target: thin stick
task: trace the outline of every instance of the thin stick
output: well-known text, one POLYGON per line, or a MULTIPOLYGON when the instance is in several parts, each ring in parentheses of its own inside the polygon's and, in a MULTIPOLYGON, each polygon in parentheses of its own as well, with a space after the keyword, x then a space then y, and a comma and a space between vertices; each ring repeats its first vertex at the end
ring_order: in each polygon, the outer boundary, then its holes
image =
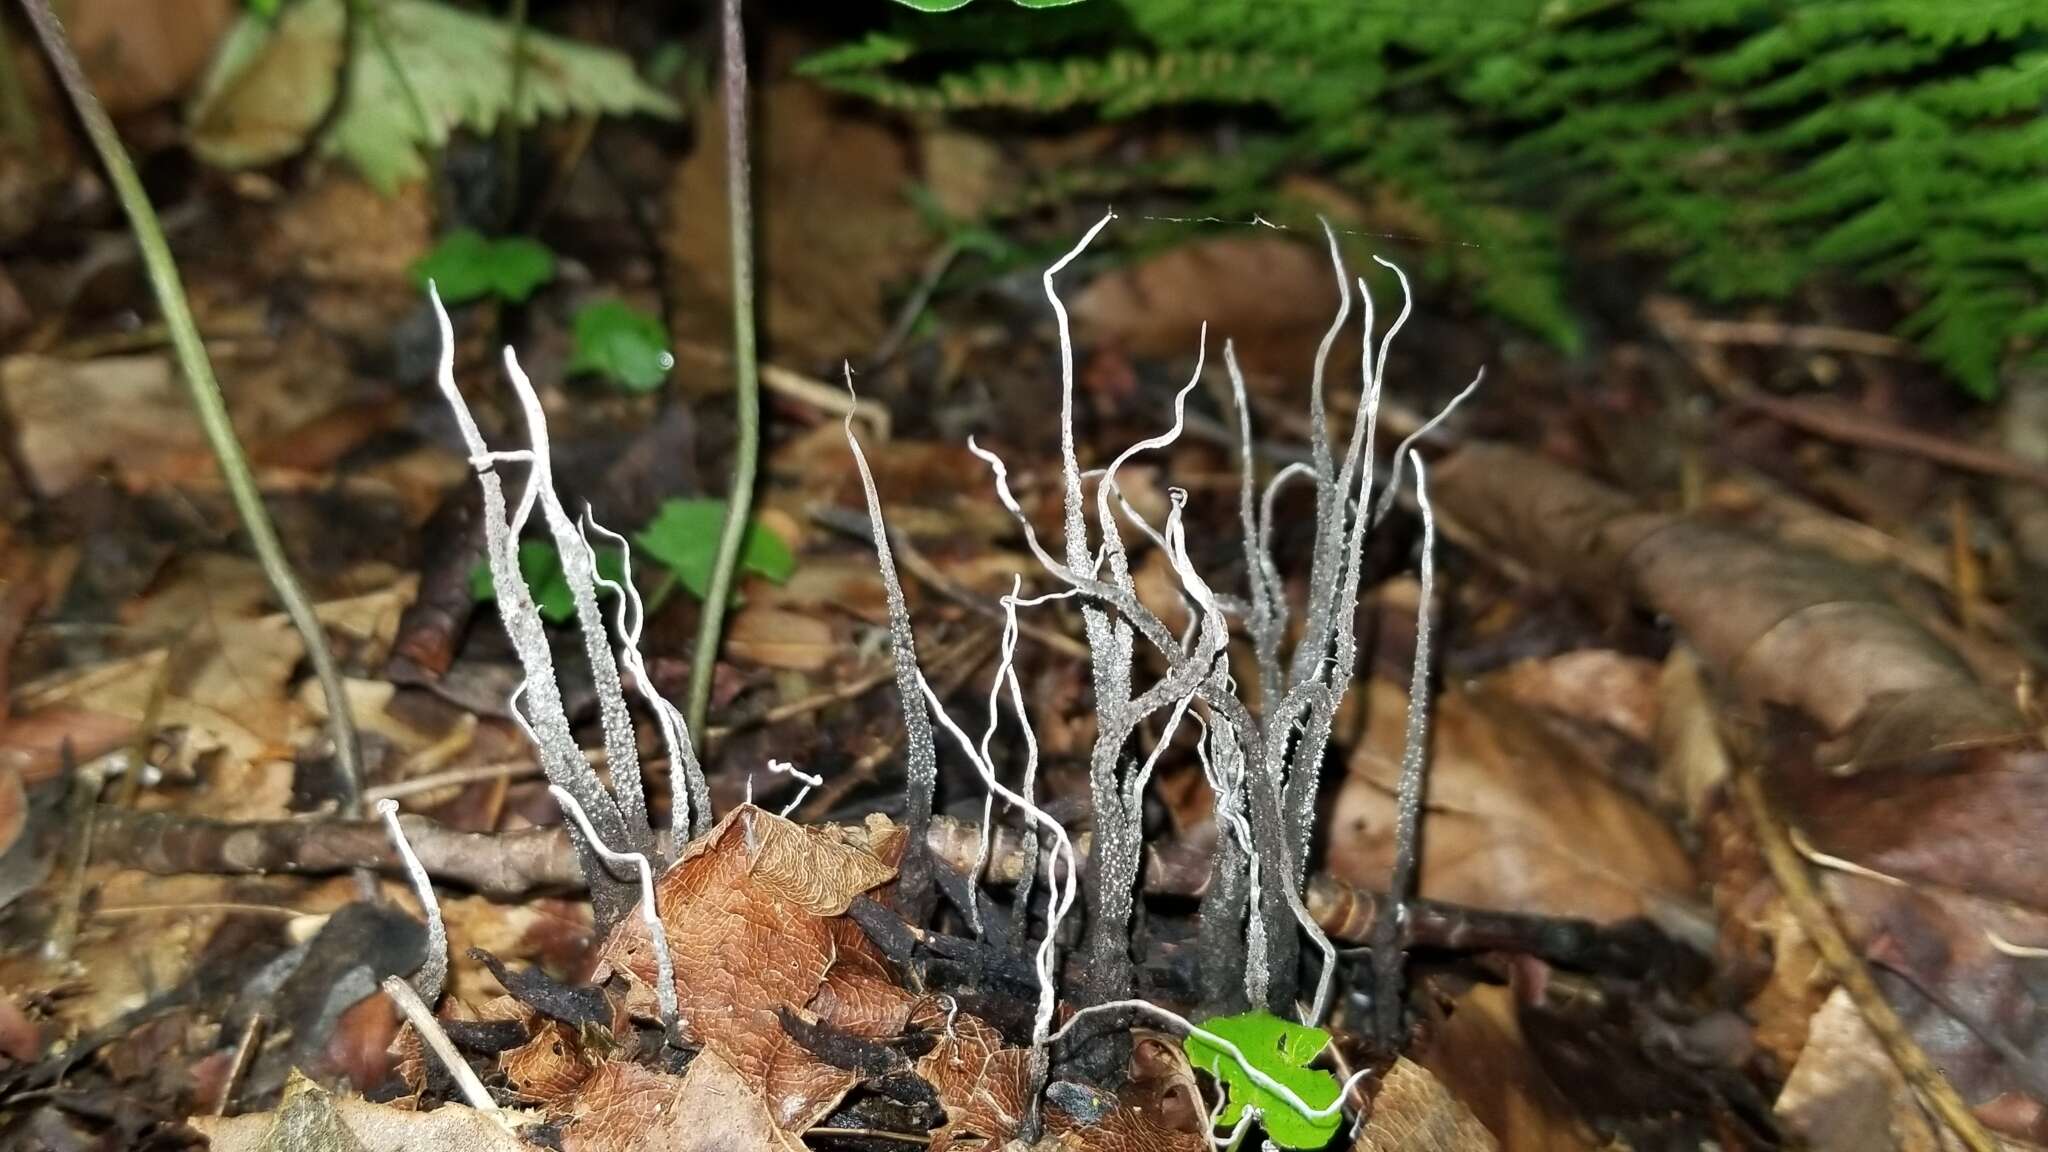
POLYGON ((1706 384, 1728 404, 1750 409, 1824 439, 1923 458, 1953 469, 2006 478, 2048 489, 2048 466, 1991 448, 1901 426, 1834 404, 1767 395, 1756 390, 1729 366, 1717 346, 1692 339, 1689 325, 1696 323, 1683 308, 1665 300, 1646 307, 1646 315, 1668 340, 1681 347, 1706 384))
POLYGON ((225 1116, 230 1108, 234 1095, 253 1060, 259 1046, 266 1018, 260 1012, 252 1014, 238 1041, 232 1063, 221 1089, 221 1094, 212 1111, 213 1116, 225 1116))
POLYGON ((501 126, 500 153, 502 188, 500 220, 508 229, 517 217, 521 136, 522 128, 520 112, 527 84, 528 0, 510 0, 507 22, 512 26, 508 111, 501 126))
POLYGON ((48 0, 21 0, 22 6, 104 167, 131 225, 195 410, 226 481, 228 491, 268 582, 302 640, 327 702, 330 735, 339 767, 342 811, 349 818, 360 817, 362 779, 357 733, 341 677, 314 609, 295 578, 227 413, 223 397, 185 295, 177 268, 154 210, 113 125, 90 88, 64 30, 48 0))
POLYGON ((1758 775, 1745 759, 1737 756, 1733 782, 1735 794, 1750 819, 1765 860, 1799 926, 1813 942, 1830 971, 1850 997, 1904 1079, 1970 1152, 1998 1152, 2001 1145, 1985 1131, 1965 1100, 1914 1039, 1874 981, 1867 965, 1850 945, 1832 909, 1812 879, 1767 798, 1758 775))
POLYGON ((382 989, 393 1000, 421 1038, 435 1053, 447 1069, 467 1103, 478 1111, 491 1114, 502 1121, 499 1107, 477 1076, 412 988, 402 979, 392 975, 382 981, 382 989))
POLYGON ((698 733, 705 729, 712 680, 725 617, 749 520, 757 467, 760 415, 758 357, 755 332, 750 180, 746 105, 748 84, 740 0, 722 0, 727 169, 737 420, 734 467, 716 558, 705 598, 696 648, 693 654, 687 726, 698 733))
MULTIPOLYGON (((55 959, 68 959, 81 923, 87 867, 91 862, 99 808, 98 800, 105 782, 104 760, 72 768, 65 812, 66 832, 55 871, 58 878, 56 905, 43 947, 44 956, 55 959)), ((70 768, 73 760, 68 740, 62 750, 64 763, 70 768)))
POLYGON ((824 1127, 814 1127, 806 1130, 806 1136, 855 1138, 897 1142, 929 1147, 932 1141, 928 1134, 910 1133, 864 1128, 824 1127))
MULTIPOLYGON (((875 401, 849 397, 844 388, 776 364, 767 363, 758 365, 760 385, 766 392, 840 418, 850 415, 867 425, 877 441, 887 442, 892 434, 891 417, 886 407, 875 401)), ((723 350, 687 342, 678 342, 672 351, 678 356, 721 368, 731 368, 733 358, 723 350)))

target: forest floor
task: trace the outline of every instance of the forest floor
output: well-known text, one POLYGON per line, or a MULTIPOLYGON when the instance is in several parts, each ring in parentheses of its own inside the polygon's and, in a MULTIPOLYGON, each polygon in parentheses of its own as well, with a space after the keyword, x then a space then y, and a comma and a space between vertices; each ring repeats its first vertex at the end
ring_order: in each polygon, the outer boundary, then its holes
MULTIPOLYGON (((1590 348, 1568 359, 1475 310, 1455 286, 1417 275, 1415 312, 1387 361, 1383 445, 1414 432, 1486 366, 1483 389, 1423 439, 1437 532, 1435 603, 1418 605, 1419 517, 1411 500, 1367 541, 1358 678, 1337 718, 1313 871, 1343 957, 1330 1062, 1383 1070, 1359 1089, 1356 1148, 1931 1150, 1954 1138, 1925 1102, 1941 1079, 2007 1141, 2048 1140, 2048 771, 2038 699, 2048 558, 2048 412, 1972 409, 1850 293, 1788 313, 1709 317, 1588 243, 1590 348), (1438 622, 1421 896, 1440 920, 1411 930, 1414 1024, 1398 1064, 1371 1043, 1361 921, 1335 904, 1386 888, 1418 607, 1438 622)), ((738 953, 677 955, 686 1000, 731 1015, 687 1070, 662 1065, 618 980, 592 1001, 592 978, 638 963, 597 933, 534 751, 508 709, 520 666, 473 576, 483 554, 477 490, 433 374, 437 331, 413 269, 434 241, 435 199, 487 196, 490 142, 458 144, 440 185, 385 197, 334 168, 227 177, 192 166, 157 113, 131 123, 244 447, 346 673, 372 800, 396 799, 436 874, 454 960, 442 1016, 527 1139, 574 1149, 999 1147, 1017 1135, 1029 994, 928 963, 969 921, 948 909, 907 964, 848 910, 893 878, 904 737, 869 519, 842 420, 850 413, 874 471, 932 688, 976 717, 989 696, 1011 579, 1051 590, 966 438, 999 451, 1042 539, 1059 539, 1059 350, 1039 275, 1103 210, 1067 200, 989 233, 953 224, 1075 156, 1193 144, 1108 130, 1042 134, 906 124, 768 72, 759 94, 758 201, 768 420, 757 519, 794 561, 744 581, 698 742, 720 824, 683 866, 745 895, 746 907, 660 903, 738 953), (785 839, 796 896, 749 870, 761 836, 785 839), (718 937, 722 917, 775 921, 776 933, 718 937)), ((417 901, 377 825, 339 821, 321 694, 245 543, 185 396, 121 218, 77 148, 52 144, 30 188, 9 192, 0 339, 0 1144, 66 1149, 188 1146, 277 1149, 522 1146, 466 1105, 377 984, 418 964, 417 901)), ((515 346, 546 407, 563 501, 617 527, 650 525, 670 502, 720 496, 732 450, 723 182, 715 131, 601 125, 535 224, 561 266, 528 303, 457 308, 457 378, 494 439, 519 422, 496 350, 515 346), (568 376, 575 307, 610 295, 663 317, 677 365, 648 395, 568 376)), ((1336 307, 1336 283, 1315 222, 1193 224, 1141 199, 1062 277, 1077 344, 1076 419, 1084 467, 1167 427, 1206 321, 1211 365, 1179 443, 1124 469, 1125 497, 1155 521, 1182 489, 1190 552, 1221 591, 1242 588, 1235 419, 1217 353, 1227 335, 1245 369, 1264 474, 1306 452, 1309 366, 1336 307)), ((1028 614, 1015 665, 1037 736, 1043 806, 1086 830, 1092 683, 1077 610, 1059 603, 1028 614)), ((1071 1149, 1204 1148, 1211 1089, 1172 1035, 1143 1030, 1121 1094, 1050 1108, 1053 1137, 1071 1149)), ((1173 860, 1217 840, 1203 767, 1180 746, 1161 756, 1144 817, 1152 859, 1141 977, 1167 998, 1200 884, 1173 860)), ((656 568, 642 648, 653 687, 682 699, 699 602, 656 568)), ((1355 270, 1379 250, 1428 262, 1390 209, 1311 184, 1355 270)), ((579 640, 556 628, 565 699, 588 748, 602 743, 579 640)), ((1165 553, 1133 545, 1138 593, 1176 631, 1187 618, 1165 553)), ((1344 436, 1359 409, 1357 338, 1344 339, 1329 367, 1329 425, 1344 436)), ((983 788, 963 763, 943 756, 938 808, 956 830, 981 819, 983 788)), ((1273 552, 1301 598, 1312 510, 1283 503, 1273 552)), ((534 150, 557 157, 583 145, 544 132, 534 150)))

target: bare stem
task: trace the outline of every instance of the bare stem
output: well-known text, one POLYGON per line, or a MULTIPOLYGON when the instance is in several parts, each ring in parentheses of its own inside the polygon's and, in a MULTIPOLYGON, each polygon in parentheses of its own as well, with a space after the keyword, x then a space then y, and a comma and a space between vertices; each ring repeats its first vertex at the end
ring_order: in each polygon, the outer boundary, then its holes
POLYGON ((296 580, 226 411, 224 399, 183 290, 181 280, 160 223, 114 127, 89 86, 63 28, 47 0, 21 0, 23 8, 105 169, 114 191, 128 217, 192 401, 255 554, 276 597, 302 639, 327 703, 330 733, 340 771, 342 810, 350 819, 360 817, 362 788, 358 738, 343 683, 314 609, 296 580))
POLYGON ((692 667, 687 724, 692 731, 705 731, 712 675, 722 634, 723 623, 748 525, 757 466, 760 414, 754 300, 750 180, 746 106, 748 85, 740 0, 722 0, 727 163, 737 421, 734 468, 719 545, 704 605, 692 667))

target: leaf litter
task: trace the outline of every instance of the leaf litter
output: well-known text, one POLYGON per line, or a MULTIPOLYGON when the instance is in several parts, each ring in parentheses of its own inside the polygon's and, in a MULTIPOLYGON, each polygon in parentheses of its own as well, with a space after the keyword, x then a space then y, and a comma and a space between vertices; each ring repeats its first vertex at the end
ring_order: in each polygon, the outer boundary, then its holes
MULTIPOLYGON (((1605 491, 1549 460, 1482 443, 1460 428, 1458 450, 1430 467, 1430 491, 1471 566, 1509 559, 1582 597, 1660 614, 1671 648, 1601 634, 1454 682, 1437 698, 1421 874, 1423 896, 1548 924, 1655 921, 1676 936, 1717 946, 1718 981, 1566 971, 1503 948, 1422 964, 1415 1044, 1380 1061, 1368 1113, 1339 1139, 1354 1149, 1588 1148, 1688 1127, 1643 1127, 1660 1100, 1715 1117, 1730 1144, 1764 1146, 1730 1077, 1771 1095, 1779 1123, 1820 1149, 1932 1147, 1937 1138, 1857 1012, 1820 972, 1727 801, 1723 726, 1763 715, 1754 749, 1835 906, 1919 1040, 2002 1132, 2039 1136, 2042 1102, 1986 1032, 2031 1056, 2039 964, 2002 945, 2046 942, 2034 849, 2040 755, 2027 710, 1944 632, 1946 609, 1898 597, 1882 552, 1815 556, 1776 538, 1605 491)), ((1026 1131, 1034 1099, 1031 1051, 1002 1012, 1001 960, 967 934, 966 915, 918 926, 904 955, 870 934, 896 883, 905 833, 893 822, 799 824, 738 799, 785 731, 771 723, 759 742, 717 752, 717 825, 683 845, 650 838, 649 854, 677 853, 652 898, 677 975, 676 1045, 664 1046, 648 927, 634 914, 613 915, 595 938, 582 901, 508 904, 443 892, 449 936, 503 956, 509 981, 459 956, 441 1021, 499 1096, 500 1116, 458 1105, 416 1032, 371 995, 311 1028, 375 1051, 345 1066, 364 1090, 396 1073, 408 1094, 385 1104, 279 1077, 274 1029, 192 1013, 152 1027, 178 1076, 221 1078, 247 1035, 263 1069, 252 1115, 194 1121, 222 1147, 526 1146, 513 1131, 567 1148, 802 1148, 804 1131, 886 1131, 921 1116, 931 1148, 1000 1148, 1026 1131), (920 985, 950 963, 981 974, 980 1002, 956 985, 920 985), (555 1005, 547 988, 604 1005, 578 1016, 555 1005), (921 1081, 937 1109, 893 1099, 921 1081)), ((130 619, 151 641, 98 667, 26 679, 2 740, 36 755, 23 798, 64 770, 59 731, 84 762, 151 740, 147 804, 166 814, 299 821, 318 732, 288 635, 195 567, 175 568, 130 619), (166 641, 158 624, 207 602, 235 606, 196 640, 166 641)), ((306 996, 348 997, 367 971, 316 940, 354 904, 350 881, 118 875, 98 879, 78 968, 9 964, 0 1050, 19 1070, 154 998, 253 920, 297 966, 306 996), (179 933, 150 928, 160 955, 121 964, 122 937, 157 907, 185 908, 179 933)), ((478 730, 437 745, 446 703, 374 679, 413 586, 388 574, 322 610, 353 651, 392 783, 473 772, 416 796, 439 820, 495 831, 557 822, 545 792, 503 765, 521 737, 508 712, 468 718, 478 730)), ((1229 243, 1188 256, 1209 286, 1298 285, 1219 305, 1166 266, 1102 279, 1080 311, 1127 369, 1100 407, 1103 443, 1159 396, 1156 355, 1186 346, 1183 318, 1269 305, 1276 351, 1319 327, 1326 281, 1300 250, 1229 243)), ((803 538, 787 588, 763 586, 734 624, 726 691, 768 701, 801 677, 881 670, 886 600, 863 555, 819 532, 803 538)), ((890 523, 993 607, 1019 557, 1007 513, 973 488, 959 446, 916 420, 874 460, 890 523)), ((1388 873, 1406 701, 1397 677, 1368 676, 1339 726, 1327 850, 1316 866, 1369 891, 1388 873)), ((873 237, 817 237, 772 250, 782 346, 812 360, 844 351, 843 321, 874 334, 891 259, 844 256, 873 237), (789 268, 858 272, 848 284, 789 268)), ((1055 1077, 1043 1097, 1044 1149, 1202 1148, 1206 1129, 1149 1087, 1122 1098, 1055 1077)), ((71 437, 29 457, 54 492, 113 466, 136 488, 189 482, 188 464, 152 464, 147 426, 127 453, 68 431, 45 404, 29 425, 71 437)), ((776 453, 777 483, 858 510, 838 429, 827 419, 776 453)), ((1055 664, 1031 681, 1048 748, 1083 757, 1094 739, 1079 670, 1055 664)), ((832 112, 798 107, 802 141, 770 164, 773 181, 833 187, 832 112)), ((1153 787, 1179 789, 1170 837, 1217 837, 1193 758, 1170 749, 1153 787)), ((1174 593, 1167 549, 1140 543, 1131 557, 1145 604, 1178 626, 1198 618, 1174 593)), ((1014 333, 979 346, 942 330, 935 354, 1023 388, 1014 333)), ((1154 524, 1176 482, 1196 491, 1187 517, 1210 512, 1179 460, 1125 491, 1154 524)), ((1459 611, 1519 614, 1529 603, 1478 577, 1453 592, 1459 611)), ((924 587, 906 588, 921 629, 972 618, 974 608, 924 587)), ((857 701, 831 739, 869 740, 895 722, 887 701, 857 701)), ((1331 1063, 1376 1059, 1360 1042, 1369 1005, 1346 1005, 1331 1063)), ((86 1060, 140 1068, 152 1050, 133 1037, 86 1060)), ((20 817, 22 843, 51 840, 56 817, 31 803, 20 817)), ((510 663, 472 636, 454 671, 510 663)), ((708 203, 703 172, 677 172, 672 198, 708 203)), ((1050 509, 1048 477, 1019 470, 1026 501, 1050 509)), ((562 690, 579 731, 589 711, 573 670, 562 690)), ((626 685, 669 678, 655 645, 626 685)), ((1019 425, 1004 438, 1048 448, 1042 429, 1019 425)), ((768 502, 803 523, 807 507, 779 491, 768 502)), ((1380 592, 1413 612, 1414 592, 1389 584, 1380 592)), ((710 236, 667 240, 688 255, 710 236)), ((684 295, 717 298, 715 277, 684 295)), ((409 259, 379 274, 402 285, 409 259)))

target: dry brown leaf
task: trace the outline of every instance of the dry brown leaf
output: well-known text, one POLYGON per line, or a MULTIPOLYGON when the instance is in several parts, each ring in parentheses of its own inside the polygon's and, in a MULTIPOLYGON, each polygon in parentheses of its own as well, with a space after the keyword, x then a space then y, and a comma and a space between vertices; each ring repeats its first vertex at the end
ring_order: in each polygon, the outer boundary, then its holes
POLYGON ((1583 1123, 1528 1050, 1518 1021, 1513 991, 1499 986, 1477 986, 1458 999, 1447 1020, 1430 1036, 1426 1050, 1415 1059, 1436 1078, 1443 1090, 1476 1118, 1504 1152, 1594 1152, 1604 1145, 1583 1123))
MULTIPOLYGON (((775 125, 753 158, 757 201, 768 206, 757 249, 764 345, 769 356, 791 363, 835 363, 844 356, 863 357, 872 352, 890 321, 884 304, 888 288, 915 275, 929 240, 906 191, 911 181, 911 159, 903 141, 871 117, 847 115, 831 96, 807 81, 785 81, 767 84, 754 95, 761 120, 775 125)), ((723 218, 727 198, 722 119, 711 114, 698 119, 702 132, 668 188, 668 219, 683 223, 664 234, 678 310, 670 326, 683 339, 722 345, 731 336, 725 326, 730 304, 729 255, 725 229, 701 227, 700 222, 723 218)), ((719 387, 730 377, 712 372, 701 377, 719 387)))
POLYGON ((1654 662, 1605 649, 1586 649, 1544 658, 1524 659, 1486 677, 1486 687, 1522 704, 1612 729, 1643 744, 1651 741, 1657 717, 1656 682, 1659 668, 1654 662))
MULTIPOLYGON (((215 614, 202 617, 198 628, 177 649, 160 649, 24 686, 16 702, 26 710, 59 709, 92 717, 88 730, 107 733, 124 727, 128 739, 145 718, 153 718, 160 730, 182 729, 185 754, 225 753, 210 775, 210 817, 221 819, 272 819, 286 816, 290 775, 267 770, 322 734, 322 723, 286 690, 303 657, 303 645, 289 621, 281 614, 238 620, 215 614), (151 710, 160 684, 169 684, 160 704, 151 710)), ((315 611, 329 630, 354 637, 369 660, 388 641, 413 587, 409 579, 373 594, 316 605, 315 611)))
POLYGON ((712 1051, 699 1052, 681 1078, 623 1062, 608 1062, 590 1079, 576 1105, 576 1114, 564 1136, 565 1152, 805 1152, 804 1145, 775 1124, 756 1087, 712 1051))
POLYGON ((806 557, 785 584, 765 590, 755 601, 766 606, 802 611, 843 611, 873 623, 885 622, 887 617, 886 595, 873 557, 806 557))
POLYGON ((1466 1106, 1459 1101, 1428 1070, 1402 1056, 1387 1074, 1373 1100, 1370 1117, 1353 1144, 1353 1152, 1498 1152, 1499 1144, 1466 1106))
POLYGON ((892 979, 866 971, 860 963, 848 963, 842 955, 834 963, 808 1009, 819 1019, 840 1031, 867 1038, 878 1039, 901 1036, 911 1016, 917 999, 892 979))
MULTIPOLYGON (((982 542, 1004 539, 1014 533, 1014 523, 982 480, 988 476, 987 466, 957 442, 892 439, 886 452, 869 450, 869 462, 892 532, 920 540, 956 541, 963 536, 982 542)), ((773 474, 797 480, 810 500, 825 501, 850 513, 866 514, 865 495, 841 425, 827 421, 810 432, 791 439, 777 450, 770 465, 773 474)))
POLYGON ((15 995, 0 995, 0 1056, 16 1064, 24 1065, 32 1062, 41 1054, 41 1029, 25 1014, 15 995))
POLYGON ((757 605, 745 608, 734 617, 728 626, 726 649, 737 659, 772 668, 808 672, 823 671, 839 651, 830 624, 816 617, 757 605))
MULTIPOLYGON (((861 893, 893 877, 894 870, 838 830, 797 825, 751 806, 741 806, 693 844, 657 884, 656 908, 666 930, 675 970, 681 1029, 687 1037, 728 1062, 766 1101, 778 1124, 800 1132, 828 1112, 856 1078, 817 1060, 787 1038, 777 1014, 779 1009, 803 1010, 814 1001, 841 951, 839 931, 830 923, 861 893)), ((643 1016, 652 1014, 655 967, 643 925, 634 918, 618 925, 602 952, 603 965, 630 978, 629 1003, 643 1016)), ((874 958, 849 948, 848 964, 854 973, 871 967, 874 958)), ((854 996, 852 972, 840 992, 854 996)))
POLYGON ((528 1146, 490 1114, 453 1104, 423 1112, 376 1104, 355 1097, 337 1097, 303 1079, 294 1079, 277 1111, 230 1117, 195 1116, 186 1121, 208 1139, 214 1152, 276 1152, 301 1149, 351 1149, 348 1140, 364 1152, 420 1152, 425 1149, 461 1149, 465 1152, 528 1152, 528 1146))
POLYGON ((935 1001, 927 1000, 920 1013, 919 1024, 938 1033, 938 1043, 916 1063, 916 1072, 935 1087, 947 1117, 945 1124, 931 1134, 931 1152, 942 1152, 955 1147, 974 1149, 1000 1147, 1014 1137, 1026 1117, 1028 1105, 1029 1051, 1005 1046, 998 1032, 979 1018, 962 1012, 949 1016, 935 1001))
POLYGON ((238 12, 234 0, 76 0, 64 8, 64 23, 95 94, 114 116, 143 110, 184 95, 213 55, 214 50, 238 12))
POLYGON ((1070 1152, 1209 1152, 1211 1145, 1202 1133, 1169 1128, 1145 1110, 1126 1104, 1120 1104, 1098 1119, 1083 1126, 1056 1109, 1047 1109, 1046 1130, 1059 1140, 1059 1147, 1070 1152))
POLYGON ((12 766, 0 761, 0 856, 12 849, 26 827, 28 812, 27 797, 20 771, 12 766))
MULTIPOLYGON (((2013 1023, 2038 1017, 2040 975, 1994 946, 1991 937, 2028 942, 2048 941, 2048 885, 2041 880, 2040 820, 2048 817, 2048 755, 2036 749, 1988 748, 1869 767, 1848 778, 1815 769, 1810 742, 1795 733, 1775 733, 1767 749, 1771 802, 1796 831, 1851 946, 1883 965, 1878 981, 1906 1029, 1990 1128, 2037 1140, 2048 1130, 2048 1100, 1975 1029, 1997 1029, 2033 1067, 2048 1059, 2048 1036, 2013 1023)), ((1878 1089, 1845 1057, 1838 1084, 1820 1072, 1836 1066, 1829 1048, 1809 1060, 1808 1045, 1843 1042, 1843 1031, 1820 1009, 1834 981, 1760 860, 1746 816, 1738 809, 1709 804, 1701 870, 1712 879, 1722 949, 1735 971, 1751 973, 1746 1012, 1756 1023, 1756 1042, 1783 1065, 1807 1068, 1807 1086, 1791 1098, 1817 1133, 1835 1141, 1855 1141, 1881 1119, 1854 1103, 1816 1103, 1822 1097, 1868 1095, 1878 1089)))
POLYGON ((555 1020, 541 1021, 526 1044, 500 1054, 499 1065, 511 1087, 521 1095, 550 1109, 560 1108, 597 1070, 597 1065, 571 1029, 555 1020))
POLYGON ((919 135, 920 161, 924 183, 937 207, 955 220, 982 220, 1001 192, 1015 185, 1021 173, 1009 169, 1001 149, 987 137, 945 126, 919 135))
MULTIPOLYGON (((1512 911, 1610 921, 1686 906, 1692 898, 1693 876, 1687 857, 1669 827, 1520 706, 1488 693, 1447 692, 1437 701, 1423 841, 1422 894, 1429 898, 1512 911)), ((1405 690, 1374 679, 1363 694, 1368 713, 1365 738, 1357 747, 1331 817, 1330 872, 1363 888, 1383 885, 1393 858, 1394 803, 1406 710, 1405 690)))
POLYGON ((1461 530, 1554 578, 1593 595, 1621 589, 1669 618, 1708 662, 1730 678, 1748 699, 1799 708, 1836 742, 1827 757, 1835 764, 1854 766, 2010 741, 2024 734, 2024 724, 2007 698, 1980 685, 1966 662, 1891 600, 1875 574, 1818 553, 1783 546, 1709 521, 1646 511, 1627 496, 1529 452, 1497 445, 1470 444, 1433 469, 1431 487, 1440 513, 1461 530))
POLYGON ((1326 253, 1314 245, 1268 236, 1231 234, 1180 245, 1095 279, 1071 299, 1077 326, 1090 340, 1110 342, 1140 355, 1181 356, 1192 354, 1202 324, 1222 325, 1235 333, 1257 333, 1257 346, 1248 353, 1243 339, 1237 345, 1248 370, 1274 372, 1296 368, 1302 347, 1313 347, 1335 311, 1337 287, 1326 253), (1265 363, 1259 348, 1289 349, 1294 359, 1265 363))
POLYGON ((1704 683, 1698 659, 1686 645, 1674 645, 1658 677, 1655 739, 1658 793, 1674 810, 1683 812, 1693 827, 1699 827, 1710 803, 1728 779, 1731 767, 1716 729, 1717 719, 1704 683))
POLYGON ((156 479, 186 475, 194 461, 205 459, 206 445, 168 356, 150 354, 76 361, 22 354, 0 362, 0 399, 18 436, 18 454, 29 479, 44 497, 58 496, 108 467, 131 485, 143 486, 156 479))
POLYGON ((1845 990, 1837 989, 1812 1018, 1810 1036, 1773 1109, 1786 1130, 1814 1152, 1941 1152, 1943 1144, 1910 1089, 1845 990))

